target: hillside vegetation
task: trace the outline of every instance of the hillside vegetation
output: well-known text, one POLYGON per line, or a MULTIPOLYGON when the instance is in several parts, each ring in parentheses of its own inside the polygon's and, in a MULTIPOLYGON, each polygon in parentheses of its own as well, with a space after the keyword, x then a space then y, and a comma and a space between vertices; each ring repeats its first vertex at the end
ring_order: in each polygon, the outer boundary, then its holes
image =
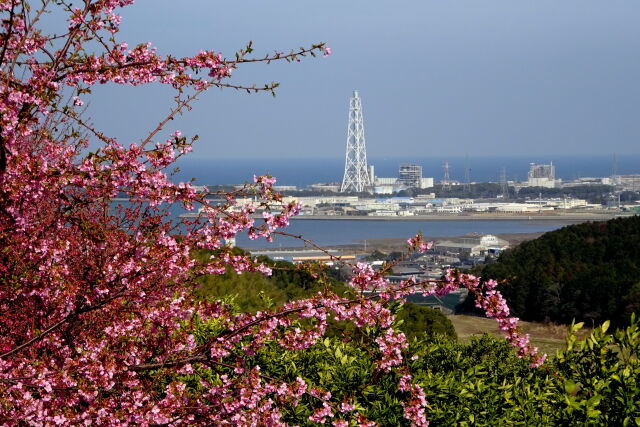
MULTIPOLYGON (((254 273, 238 274, 229 269, 224 274, 203 276, 200 280, 201 286, 199 294, 204 298, 224 301, 231 304, 240 312, 253 312, 275 308, 293 300, 306 298, 328 289, 341 295, 346 295, 352 291, 344 283, 330 276, 315 277, 308 272, 298 269, 291 263, 284 261, 274 261, 262 256, 259 260, 274 269, 271 276, 254 273)), ((436 335, 450 339, 457 339, 454 326, 448 318, 440 311, 408 302, 396 304, 394 309, 398 316, 398 329, 405 333, 410 339, 436 335)), ((329 334, 333 336, 345 334, 353 334, 355 329, 350 322, 333 322, 329 334)), ((211 251, 200 251, 193 256, 199 259, 210 257, 211 251)), ((245 253, 236 247, 233 252, 237 255, 245 253)))
MULTIPOLYGON (((505 340, 487 335, 462 336, 459 342, 451 321, 438 311, 412 304, 395 302, 389 307, 398 316, 393 326, 409 336, 409 352, 417 356, 408 359, 404 368, 425 391, 427 417, 434 426, 465 425, 489 426, 494 425, 640 425, 639 363, 640 333, 637 320, 632 318, 628 328, 615 330, 607 322, 588 333, 581 333, 582 324, 572 325, 564 345, 553 345, 558 351, 545 348, 552 357, 539 369, 531 369, 527 360, 517 358, 513 349, 505 340)), ((346 321, 332 321, 327 336, 309 348, 299 351, 285 349, 273 340, 257 351, 242 355, 246 368, 260 366, 262 375, 287 381, 303 378, 311 390, 327 390, 337 401, 350 402, 369 420, 374 420, 380 425, 410 425, 403 417, 405 392, 398 389, 398 373, 378 370, 374 356, 375 328, 356 329, 346 321)), ((200 297, 227 301, 237 312, 263 310, 279 306, 293 298, 305 297, 329 289, 347 296, 351 292, 345 284, 330 277, 316 277, 287 263, 262 260, 275 269, 272 276, 267 277, 253 273, 236 274, 229 269, 225 274, 201 277, 200 297)), ((289 424, 316 426, 310 419, 317 407, 317 397, 309 394, 301 396, 299 405, 283 405, 282 420, 289 424)), ((201 384, 203 378, 212 382, 219 381, 220 375, 232 375, 231 366, 223 365, 215 368, 201 367, 195 373, 178 376, 195 393, 207 393, 201 384)), ((194 335, 199 346, 206 342, 225 326, 215 322, 202 322, 197 325, 194 335)), ((157 377, 157 389, 162 390, 175 378, 161 373, 157 377)), ((494 320, 475 318, 474 323, 490 323, 494 320)), ((209 257, 209 251, 201 251, 195 257, 209 257)))
POLYGON ((568 324, 573 320, 600 323, 608 319, 619 325, 626 323, 630 314, 640 310, 640 216, 626 218, 619 218, 604 222, 593 222, 568 226, 545 234, 537 239, 523 243, 515 248, 504 252, 495 263, 485 267, 482 273, 483 277, 504 281, 500 287, 514 314, 528 321, 550 321, 568 324))
MULTIPOLYGON (((541 369, 531 369, 527 360, 517 358, 513 349, 505 340, 487 335, 463 336, 459 342, 452 324, 441 312, 409 303, 401 304, 395 302, 390 307, 397 316, 394 326, 409 336, 409 351, 418 357, 407 360, 405 368, 425 391, 428 418, 433 426, 466 425, 488 426, 493 425, 640 425, 639 385, 640 369, 638 354, 640 343, 640 331, 635 319, 627 329, 611 330, 606 322, 582 339, 581 324, 571 326, 565 345, 552 345, 559 350, 546 349, 552 357, 541 369)), ((398 373, 377 370, 374 357, 375 332, 371 327, 359 331, 346 321, 332 322, 327 337, 303 351, 285 350, 274 341, 254 353, 247 353, 242 356, 247 367, 260 366, 263 376, 290 381, 303 377, 310 388, 326 390, 339 401, 351 401, 365 417, 382 425, 408 425, 403 415, 404 392, 397 389, 398 373)), ((200 297, 227 301, 237 312, 263 310, 279 306, 293 298, 307 297, 327 289, 346 295, 351 292, 345 284, 330 277, 318 278, 285 262, 262 259, 275 270, 267 277, 253 273, 236 274, 229 269, 225 274, 201 277, 200 297)), ((316 396, 303 395, 298 406, 283 405, 283 422, 299 425, 317 425, 309 420, 317 406, 316 396)), ((224 367, 213 369, 201 367, 196 373, 179 376, 195 393, 208 391, 199 384, 203 378, 215 383, 222 374, 231 376, 231 368, 224 367)), ((199 324, 194 335, 200 346, 224 326, 210 322, 199 324)), ((158 390, 176 378, 158 374, 158 390)), ((489 319, 474 318, 474 324, 495 323, 489 319)), ((209 251, 201 251, 195 257, 209 257, 209 251)), ((236 248, 234 254, 243 253, 236 248)))

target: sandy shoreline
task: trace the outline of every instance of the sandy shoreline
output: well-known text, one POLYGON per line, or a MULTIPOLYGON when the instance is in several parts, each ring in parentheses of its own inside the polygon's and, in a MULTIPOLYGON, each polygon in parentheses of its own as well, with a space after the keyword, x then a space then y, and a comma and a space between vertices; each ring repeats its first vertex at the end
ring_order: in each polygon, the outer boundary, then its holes
MULTIPOLYGON (((402 251, 406 248, 407 242, 407 238, 383 238, 379 239, 366 239, 366 253, 376 250, 383 252, 398 251, 402 251)), ((532 233, 513 233, 495 234, 496 236, 509 242, 512 248, 513 247, 525 241, 536 239, 546 232, 534 232, 532 233)), ((349 251, 353 251, 359 253, 364 253, 365 249, 364 240, 360 244, 331 245, 327 249, 337 249, 349 251)), ((431 236, 425 235, 425 239, 428 241, 447 240, 464 236, 431 236)))
MULTIPOLYGON (((574 212, 566 213, 562 212, 550 213, 497 213, 493 212, 489 213, 467 213, 457 214, 436 214, 404 216, 363 216, 341 215, 297 215, 290 218, 293 221, 323 220, 330 221, 407 221, 411 222, 428 221, 494 221, 498 220, 519 221, 551 221, 573 223, 591 221, 604 221, 619 217, 623 217, 634 216, 631 214, 622 214, 618 212, 574 212)), ((183 218, 199 217, 198 213, 191 212, 178 215, 183 218)), ((262 214, 255 214, 251 217, 258 219, 262 218, 262 214)))
MULTIPOLYGON (((332 250, 339 250, 348 253, 359 254, 366 253, 370 253, 376 250, 383 252, 404 251, 407 245, 407 237, 402 238, 392 238, 366 239, 366 245, 364 240, 358 243, 338 245, 328 245, 323 249, 332 250)), ((534 232, 532 233, 501 233, 495 234, 496 236, 509 242, 512 248, 513 247, 525 241, 532 240, 539 237, 546 232, 534 232)), ((433 236, 425 235, 425 240, 430 241, 445 240, 464 236, 433 236)), ((277 250, 287 251, 304 249, 298 246, 280 247, 277 250)), ((247 247, 242 249, 264 251, 266 248, 253 248, 247 247)))
MULTIPOLYGON (((406 238, 386 238, 382 239, 367 239, 367 252, 374 250, 387 251, 402 250, 407 246, 406 238)), ((512 248, 513 247, 525 241, 536 239, 547 232, 534 232, 532 233, 503 233, 494 234, 498 237, 509 242, 512 248)), ((432 236, 424 235, 425 239, 429 241, 445 240, 462 237, 464 236, 432 236)), ((362 252, 364 246, 364 242, 359 245, 344 245, 344 247, 348 247, 352 249, 357 249, 362 252)))
POLYGON ((628 216, 615 213, 578 213, 556 214, 519 214, 475 213, 473 214, 441 215, 390 216, 372 216, 324 215, 300 215, 292 217, 291 220, 318 220, 341 221, 442 221, 497 220, 547 221, 565 221, 569 222, 600 221, 607 220, 622 216, 628 216))

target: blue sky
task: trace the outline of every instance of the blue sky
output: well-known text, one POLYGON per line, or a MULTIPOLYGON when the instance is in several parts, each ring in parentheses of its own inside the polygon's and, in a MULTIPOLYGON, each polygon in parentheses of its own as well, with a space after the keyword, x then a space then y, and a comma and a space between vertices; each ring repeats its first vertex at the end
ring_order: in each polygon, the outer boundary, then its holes
MULTIPOLYGON (((362 98, 369 157, 491 156, 496 155, 637 154, 640 137, 640 1, 545 0, 369 1, 362 0, 310 2, 301 0, 221 2, 206 0, 138 0, 134 6, 124 9, 121 39, 131 44, 152 41, 160 52, 184 55, 211 48, 230 56, 251 39, 258 54, 326 41, 334 52, 328 59, 316 58, 293 64, 249 65, 237 71, 232 80, 236 83, 281 82, 276 97, 215 90, 205 94, 190 113, 171 124, 173 128, 202 137, 195 150, 196 158, 335 158, 344 156, 348 99, 353 89, 358 89, 362 98)), ((127 143, 140 139, 171 106, 171 91, 158 87, 134 88, 108 86, 94 92, 90 113, 96 124, 127 143)))

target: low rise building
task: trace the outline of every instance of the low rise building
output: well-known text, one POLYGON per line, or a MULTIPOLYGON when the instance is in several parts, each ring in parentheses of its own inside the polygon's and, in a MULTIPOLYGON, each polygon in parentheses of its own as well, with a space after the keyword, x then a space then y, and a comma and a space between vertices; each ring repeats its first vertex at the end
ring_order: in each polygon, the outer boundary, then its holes
POLYGON ((553 210, 552 207, 533 205, 535 204, 511 203, 504 203, 496 206, 495 210, 496 212, 513 213, 517 213, 538 212, 541 210, 553 210))
POLYGON ((554 188, 560 185, 561 181, 555 179, 555 167, 553 163, 547 164, 539 164, 531 163, 527 181, 525 186, 532 187, 537 187, 554 188))
POLYGON ((475 234, 444 240, 440 240, 435 242, 434 246, 437 251, 444 254, 455 254, 466 257, 479 256, 484 256, 493 254, 497 254, 509 247, 509 242, 491 234, 483 235, 475 235, 475 234))
POLYGON ((340 188, 340 184, 336 183, 315 183, 317 184, 312 184, 308 187, 313 191, 332 192, 339 192, 340 188))
POLYGON ((614 177, 614 185, 619 189, 625 191, 640 191, 640 174, 633 174, 629 175, 618 175, 614 177))
POLYGON ((297 186, 285 185, 275 185, 277 186, 273 186, 273 190, 276 191, 280 192, 289 191, 297 191, 297 186))
POLYGON ((286 261, 296 263, 311 261, 330 263, 334 261, 338 257, 342 260, 356 260, 356 254, 348 254, 338 250, 329 250, 325 251, 315 250, 301 249, 299 250, 260 250, 250 251, 251 255, 255 257, 260 256, 265 256, 275 261, 286 261))

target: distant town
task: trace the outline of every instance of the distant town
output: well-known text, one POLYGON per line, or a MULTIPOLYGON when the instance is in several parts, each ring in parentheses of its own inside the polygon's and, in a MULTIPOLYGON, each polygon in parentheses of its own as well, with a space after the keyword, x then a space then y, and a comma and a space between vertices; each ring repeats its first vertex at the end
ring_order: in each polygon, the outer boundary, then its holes
MULTIPOLYGON (((333 249, 322 251, 310 249, 270 250, 251 250, 252 256, 266 256, 274 260, 296 263, 313 261, 323 263, 331 267, 341 268, 335 260, 366 262, 376 269, 383 267, 387 262, 396 261, 392 273, 386 277, 392 282, 398 282, 412 278, 419 280, 436 280, 442 277, 448 268, 455 268, 466 269, 494 261, 500 253, 511 246, 510 242, 494 235, 471 234, 463 236, 437 240, 428 252, 421 254, 416 254, 408 259, 400 261, 394 258, 400 256, 399 252, 385 254, 376 249, 369 253, 357 253, 343 249, 333 249)), ((467 294, 467 289, 458 289, 445 297, 439 298, 434 296, 424 297, 420 294, 410 295, 409 301, 443 311, 447 314, 452 314, 458 305, 463 302, 467 294)))
MULTIPOLYGON (((527 181, 508 181, 504 169, 498 182, 484 183, 470 182, 469 168, 465 168, 465 178, 463 182, 450 179, 448 162, 443 162, 442 179, 437 182, 434 177, 424 177, 422 165, 407 162, 399 166, 397 177, 377 177, 374 166, 367 163, 362 104, 358 91, 354 91, 349 101, 349 109, 344 174, 341 182, 315 183, 306 188, 285 185, 275 186, 274 189, 286 195, 284 202, 298 201, 304 206, 299 218, 372 219, 423 219, 430 216, 445 217, 478 215, 485 216, 524 215, 528 216, 559 215, 583 216, 587 219, 606 218, 624 213, 633 214, 640 212, 640 174, 620 175, 613 170, 609 177, 588 177, 566 181, 556 178, 555 164, 530 164, 527 181)), ((215 192, 217 186, 202 187, 201 191, 215 192)), ((253 200, 238 200, 238 209, 253 200)))
MULTIPOLYGON (((425 220, 528 219, 532 220, 557 219, 579 222, 640 214, 640 174, 622 175, 615 172, 606 177, 587 177, 564 181, 556 177, 556 166, 551 162, 544 164, 530 163, 527 179, 523 181, 507 180, 504 169, 497 182, 470 182, 468 167, 463 181, 454 180, 449 177, 449 163, 445 161, 442 166, 442 178, 424 177, 422 165, 408 162, 399 165, 397 176, 377 176, 375 167, 367 162, 361 99, 355 90, 350 100, 348 131, 344 173, 341 182, 316 183, 304 188, 286 185, 274 186, 274 190, 283 193, 283 204, 298 202, 303 208, 295 220, 425 220)), ((398 281, 413 277, 417 279, 437 279, 450 267, 465 269, 495 261, 501 252, 519 243, 519 239, 534 238, 527 236, 512 240, 491 234, 474 233, 435 239, 433 248, 426 253, 398 260, 404 239, 393 249, 387 244, 377 244, 364 240, 364 245, 337 247, 321 250, 310 248, 249 248, 251 254, 294 263, 309 261, 319 262, 340 270, 337 260, 367 262, 375 268, 397 261, 388 280, 398 281)), ((466 290, 458 290, 444 298, 412 296, 411 301, 450 313, 466 298, 466 290)), ((200 191, 207 192, 215 199, 218 190, 240 189, 244 185, 200 187, 200 191)), ((257 206, 256 200, 248 197, 236 199, 237 204, 229 209, 238 211, 249 205, 257 206)), ((259 209, 254 216, 263 217, 259 209)), ((198 213, 189 213, 184 216, 194 216, 198 213)))
MULTIPOLYGON (((531 164, 527 181, 519 182, 510 181, 486 183, 447 181, 434 184, 434 178, 425 178, 419 165, 404 164, 400 166, 398 177, 376 177, 373 166, 368 167, 368 174, 373 177, 373 185, 367 186, 360 192, 342 190, 337 183, 318 183, 302 189, 292 186, 274 186, 275 190, 284 193, 284 203, 296 201, 304 205, 299 218, 370 218, 423 219, 430 216, 486 216, 517 215, 536 216, 579 215, 588 219, 593 215, 611 216, 623 213, 632 214, 640 213, 640 174, 603 177, 581 178, 565 182, 555 178, 555 168, 553 164, 531 164)), ((238 200, 238 208, 253 201, 247 198, 238 200)), ((202 192, 215 189, 201 187, 202 192)))

